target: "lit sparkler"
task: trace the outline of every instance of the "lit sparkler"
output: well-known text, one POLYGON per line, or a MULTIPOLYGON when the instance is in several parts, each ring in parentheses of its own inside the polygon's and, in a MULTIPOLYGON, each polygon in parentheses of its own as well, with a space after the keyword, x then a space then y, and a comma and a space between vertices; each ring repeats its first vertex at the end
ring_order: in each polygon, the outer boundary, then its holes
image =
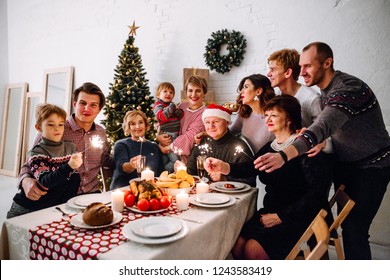
POLYGON ((140 141, 141 142, 140 147, 140 155, 142 155, 142 145, 145 140, 146 139, 140 136, 138 141, 140 141))
POLYGON ((87 150, 92 147, 94 148, 101 149, 103 147, 104 141, 102 141, 98 135, 95 135, 91 137, 90 141, 90 145, 80 153, 84 153, 87 150))
POLYGON ((240 146, 236 146, 234 156, 235 156, 240 153, 242 153, 248 157, 248 158, 252 160, 252 157, 250 156, 245 152, 244 151, 242 147, 240 146))

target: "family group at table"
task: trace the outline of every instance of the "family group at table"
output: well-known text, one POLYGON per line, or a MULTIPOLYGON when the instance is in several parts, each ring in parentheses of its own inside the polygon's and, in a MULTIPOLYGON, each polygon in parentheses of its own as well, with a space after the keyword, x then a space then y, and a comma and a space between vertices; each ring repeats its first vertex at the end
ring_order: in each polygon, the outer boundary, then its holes
POLYGON ((233 122, 231 110, 216 104, 204 105, 208 87, 206 79, 195 75, 189 77, 185 84, 187 101, 174 104, 175 89, 171 83, 163 82, 157 88, 156 101, 153 107, 158 129, 156 142, 145 139, 145 133, 152 128, 145 113, 137 110, 127 111, 121 126, 127 138, 119 140, 114 144, 112 156, 104 128, 94 121, 105 104, 105 96, 97 85, 87 82, 73 92, 74 113, 67 117, 64 110, 54 105, 44 104, 37 107, 36 118, 37 140, 19 174, 18 190, 6 218, 10 218, 63 203, 77 195, 100 192, 99 169, 104 166, 114 169, 111 190, 127 186, 130 180, 138 177, 137 167, 144 155, 148 167, 157 175, 166 170, 173 173, 179 165, 185 165, 189 174, 197 175, 197 158, 204 157, 205 176, 210 182, 227 181, 243 182, 255 188, 257 178, 266 185, 263 205, 243 227, 231 252, 235 259, 284 259, 320 210, 324 209, 328 212, 327 223, 333 222, 328 200, 331 185, 336 189, 342 184, 346 186, 345 192, 357 203, 343 224, 343 242, 346 259, 372 259, 369 243, 369 228, 378 210, 390 179, 390 137, 385 127, 379 103, 371 88, 360 79, 335 69, 332 49, 324 42, 313 42, 303 48, 301 53, 293 49, 281 49, 268 56, 269 71, 267 75, 253 74, 243 78, 238 86, 238 113, 233 122), (90 148, 91 142, 96 139, 98 148, 90 148), (306 86, 298 82, 299 76, 303 77, 306 86), (274 88, 279 88, 281 93, 276 94, 274 88), (311 87, 318 86, 320 93, 311 87))

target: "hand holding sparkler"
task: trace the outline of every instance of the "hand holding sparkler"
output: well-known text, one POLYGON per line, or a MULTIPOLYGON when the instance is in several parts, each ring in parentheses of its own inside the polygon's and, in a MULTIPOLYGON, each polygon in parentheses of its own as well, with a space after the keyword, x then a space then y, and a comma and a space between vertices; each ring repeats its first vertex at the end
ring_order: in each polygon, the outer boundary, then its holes
POLYGON ((100 149, 103 147, 104 141, 102 141, 98 135, 95 135, 91 137, 90 141, 90 145, 80 153, 84 153, 87 150, 92 147, 100 149))
POLYGON ((70 159, 68 163, 71 168, 75 170, 76 169, 80 167, 82 165, 83 161, 82 157, 82 153, 74 153, 76 154, 72 154, 70 159))

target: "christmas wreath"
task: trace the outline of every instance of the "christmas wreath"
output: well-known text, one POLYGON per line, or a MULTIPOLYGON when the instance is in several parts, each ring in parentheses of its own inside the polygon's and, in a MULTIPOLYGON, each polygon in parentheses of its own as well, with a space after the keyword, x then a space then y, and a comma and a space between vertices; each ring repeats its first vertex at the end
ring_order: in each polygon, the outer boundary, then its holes
POLYGON ((226 29, 224 29, 212 33, 210 38, 207 41, 206 51, 204 54, 205 61, 207 66, 211 69, 223 74, 230 71, 234 66, 239 66, 242 61, 244 57, 245 49, 247 45, 246 39, 244 37, 240 32, 234 30, 230 32, 226 29), (221 47, 226 44, 226 48, 229 54, 224 55, 220 55, 221 47))

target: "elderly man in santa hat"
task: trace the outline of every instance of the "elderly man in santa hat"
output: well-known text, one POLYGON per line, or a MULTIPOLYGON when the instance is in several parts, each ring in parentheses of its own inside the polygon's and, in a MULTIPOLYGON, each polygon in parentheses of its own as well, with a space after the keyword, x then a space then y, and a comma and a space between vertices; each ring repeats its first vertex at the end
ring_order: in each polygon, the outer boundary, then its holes
MULTIPOLYGON (((231 116, 232 112, 228 109, 216 104, 210 104, 204 111, 202 117, 206 130, 207 136, 203 138, 199 145, 194 147, 187 163, 187 169, 190 174, 197 174, 197 167, 196 160, 198 156, 203 155, 207 157, 213 157, 228 162, 233 162, 254 161, 251 157, 252 153, 250 149, 244 141, 230 132, 228 127, 231 121, 231 116)), ((219 173, 211 173, 205 175, 209 180, 216 181, 237 181, 249 184, 254 187, 256 186, 256 177, 246 178, 237 178, 223 175, 219 173)))

